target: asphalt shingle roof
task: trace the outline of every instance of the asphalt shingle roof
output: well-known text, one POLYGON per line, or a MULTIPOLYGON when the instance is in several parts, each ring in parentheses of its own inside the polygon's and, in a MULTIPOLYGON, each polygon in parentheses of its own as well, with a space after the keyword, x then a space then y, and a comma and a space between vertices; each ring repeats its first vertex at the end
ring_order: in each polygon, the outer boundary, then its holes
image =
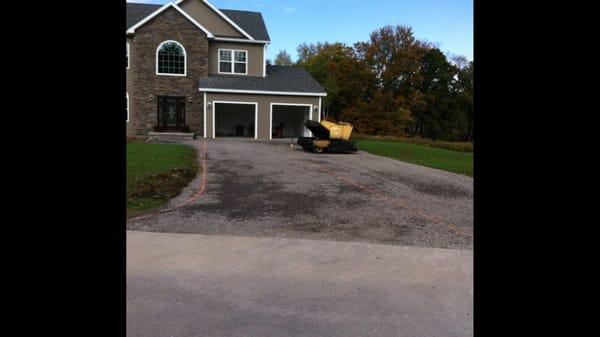
MULTIPOLYGON (((248 11, 232 10, 218 9, 222 12, 240 27, 249 34, 256 40, 271 41, 268 33, 261 13, 248 11)), ((161 7, 162 5, 127 3, 126 6, 126 23, 128 28, 134 25, 161 7)))
POLYGON ((277 66, 267 65, 267 78, 250 76, 220 75, 209 75, 208 77, 200 79, 200 88, 221 89, 267 91, 299 92, 314 93, 325 93, 324 89, 303 67, 287 66, 277 66))
POLYGON ((269 36, 264 21, 260 12, 255 12, 234 10, 230 10, 220 9, 221 13, 222 12, 256 40, 271 41, 269 36))
POLYGON ((130 3, 126 3, 126 22, 127 28, 129 28, 137 23, 153 12, 163 6, 161 5, 144 4, 130 3))

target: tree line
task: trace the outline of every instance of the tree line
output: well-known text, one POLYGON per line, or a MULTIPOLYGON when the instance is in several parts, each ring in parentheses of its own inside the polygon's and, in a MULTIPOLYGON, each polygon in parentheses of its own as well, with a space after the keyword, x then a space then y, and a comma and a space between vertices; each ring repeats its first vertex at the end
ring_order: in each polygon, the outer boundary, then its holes
POLYGON ((383 27, 371 33, 368 42, 358 42, 351 46, 341 43, 300 44, 297 49, 298 58, 295 64, 285 50, 279 52, 274 61, 275 65, 295 65, 304 67, 327 91, 328 95, 323 105, 327 118, 353 123, 358 133, 376 135, 411 136, 452 141, 473 141, 473 62, 461 56, 454 56, 449 59, 433 44, 417 40, 410 27, 400 25, 383 27))

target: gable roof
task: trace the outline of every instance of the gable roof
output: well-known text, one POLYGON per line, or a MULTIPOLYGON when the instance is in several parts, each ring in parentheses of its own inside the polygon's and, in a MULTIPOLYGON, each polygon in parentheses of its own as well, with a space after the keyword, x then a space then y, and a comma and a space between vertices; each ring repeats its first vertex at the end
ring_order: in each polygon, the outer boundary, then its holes
MULTIPOLYGON (((251 40, 254 40, 254 38, 238 25, 207 0, 199 0, 205 5, 211 9, 219 16, 223 19, 239 32, 247 38, 251 40)), ((186 0, 178 0, 174 4, 179 4, 186 0)))
MULTIPOLYGON (((261 13, 257 12, 233 10, 217 9, 233 22, 250 35, 256 40, 263 41, 271 41, 263 19, 261 13)), ((126 22, 128 30, 155 12, 171 3, 164 6, 151 4, 127 3, 126 6, 126 22)))
POLYGON ((134 25, 130 27, 127 31, 127 33, 132 34, 136 31, 135 30, 156 16, 168 9, 173 8, 206 34, 210 38, 214 38, 214 35, 203 26, 195 20, 178 6, 172 2, 166 4, 153 12, 134 25))
POLYGON ((264 21, 260 12, 243 11, 237 10, 220 9, 220 11, 230 18, 249 34, 253 36, 256 40, 271 41, 265 25, 264 21))
POLYGON ((126 3, 126 25, 128 29, 163 6, 161 5, 147 4, 131 3, 126 3))
POLYGON ((326 96, 325 90, 303 67, 289 66, 281 66, 267 65, 267 77, 242 76, 228 75, 208 75, 208 77, 200 79, 200 90, 212 92, 253 92, 270 94, 291 95, 326 96))

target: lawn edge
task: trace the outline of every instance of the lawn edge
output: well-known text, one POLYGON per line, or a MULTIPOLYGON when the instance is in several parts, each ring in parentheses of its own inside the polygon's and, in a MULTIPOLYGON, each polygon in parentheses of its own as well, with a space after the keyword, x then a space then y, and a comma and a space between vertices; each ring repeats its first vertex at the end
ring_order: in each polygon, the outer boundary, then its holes
POLYGON ((473 176, 468 175, 445 170, 428 166, 414 163, 394 158, 369 152, 364 150, 358 150, 358 152, 362 152, 371 155, 396 161, 420 167, 420 168, 424 168, 441 172, 469 178, 473 179, 473 176))
POLYGON ((188 147, 194 150, 195 161, 197 166, 195 170, 196 174, 189 182, 188 184, 181 189, 177 195, 170 199, 165 201, 154 207, 149 208, 145 209, 134 209, 130 210, 127 206, 126 209, 126 221, 140 217, 144 217, 154 215, 160 213, 161 211, 169 209, 169 205, 171 201, 176 199, 181 196, 182 193, 200 176, 202 168, 202 159, 199 155, 198 150, 195 145, 187 143, 177 143, 173 144, 169 143, 158 143, 156 144, 175 145, 179 145, 188 147))

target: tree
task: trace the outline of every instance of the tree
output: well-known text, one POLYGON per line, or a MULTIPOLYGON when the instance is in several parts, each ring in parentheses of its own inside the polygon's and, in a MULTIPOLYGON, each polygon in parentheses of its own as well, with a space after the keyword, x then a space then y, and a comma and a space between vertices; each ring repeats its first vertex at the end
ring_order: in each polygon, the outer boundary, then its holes
POLYGON ((371 33, 369 42, 362 42, 355 44, 355 48, 360 56, 361 60, 366 63, 376 76, 378 87, 383 89, 392 91, 394 96, 403 95, 409 95, 414 88, 414 84, 420 80, 417 77, 421 58, 430 46, 415 39, 411 27, 399 26, 386 26, 371 33))
POLYGON ((324 86, 328 94, 327 98, 328 114, 331 118, 338 119, 343 110, 356 103, 357 100, 367 100, 373 87, 374 81, 372 74, 366 66, 358 60, 354 51, 351 47, 341 43, 335 43, 333 44, 301 45, 298 49, 299 53, 298 64, 306 69, 320 84, 324 86))
POLYGON ((275 65, 281 65, 288 66, 293 65, 293 63, 291 59, 291 56, 285 51, 287 50, 280 50, 278 54, 276 56, 274 62, 275 65))
POLYGON ((368 41, 355 43, 353 47, 340 43, 300 44, 297 49, 298 55, 297 64, 305 68, 328 91, 328 97, 323 103, 325 109, 333 119, 342 120, 353 123, 359 133, 386 135, 407 135, 446 140, 473 140, 473 63, 461 56, 448 57, 433 45, 416 39, 410 27, 397 25, 384 27, 373 32, 368 41))
POLYGON ((424 137, 436 139, 441 138, 450 138, 455 137, 457 127, 454 123, 456 120, 456 110, 452 109, 453 99, 453 80, 457 73, 457 68, 450 63, 442 52, 438 48, 433 48, 426 51, 421 59, 419 70, 419 83, 415 83, 415 89, 421 92, 426 103, 426 107, 424 110, 414 109, 414 114, 415 122, 420 124, 419 134, 424 137))
POLYGON ((408 127, 412 120, 411 111, 402 107, 396 99, 392 96, 390 92, 379 90, 374 93, 374 97, 369 102, 363 101, 357 102, 343 111, 340 119, 351 123, 355 126, 357 133, 380 135, 405 136, 408 127))
POLYGON ((370 133, 402 136, 408 132, 413 134, 423 122, 413 117, 415 111, 418 113, 426 110, 426 101, 424 96, 419 90, 417 84, 421 82, 421 60, 431 45, 415 40, 411 27, 399 26, 386 26, 370 34, 370 41, 356 43, 354 47, 359 60, 372 74, 374 90, 364 109, 364 113, 370 116, 368 120, 372 127, 361 126, 370 133))
POLYGON ((471 61, 461 67, 459 67, 454 87, 456 109, 460 112, 465 124, 462 135, 461 140, 466 141, 473 141, 473 115, 474 111, 473 94, 474 63, 471 61))
POLYGON ((308 44, 304 43, 300 44, 297 48, 298 59, 297 63, 300 64, 306 63, 310 59, 320 53, 321 50, 331 47, 331 44, 327 42, 321 43, 323 42, 318 42, 315 44, 308 44))

